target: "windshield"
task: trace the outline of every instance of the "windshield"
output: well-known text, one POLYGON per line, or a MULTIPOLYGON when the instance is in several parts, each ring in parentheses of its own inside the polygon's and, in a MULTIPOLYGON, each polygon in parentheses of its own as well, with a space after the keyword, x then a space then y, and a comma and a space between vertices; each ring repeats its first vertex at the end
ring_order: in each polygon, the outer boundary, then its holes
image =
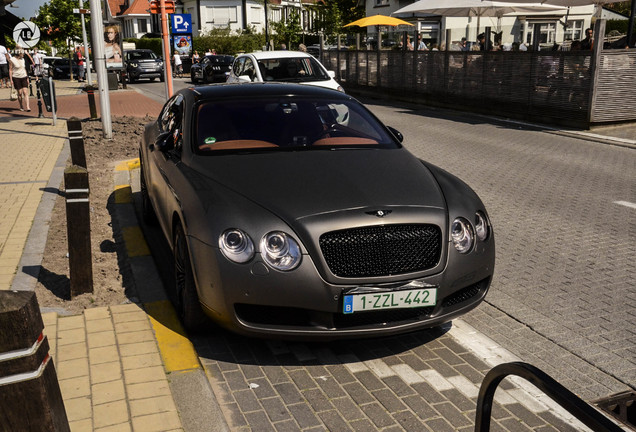
POLYGON ((299 57, 297 58, 287 58, 265 59, 257 61, 264 81, 300 82, 319 81, 329 80, 330 78, 324 69, 314 57, 299 57))
POLYGON ((203 154, 216 154, 218 150, 233 152, 258 149, 270 151, 283 150, 310 150, 344 148, 396 148, 400 147, 386 130, 361 104, 353 100, 341 101, 308 99, 292 97, 275 98, 227 100, 218 102, 206 102, 198 107, 197 126, 196 151, 203 154))
POLYGON ((128 53, 128 60, 132 60, 151 59, 155 59, 158 57, 151 51, 134 51, 128 53))

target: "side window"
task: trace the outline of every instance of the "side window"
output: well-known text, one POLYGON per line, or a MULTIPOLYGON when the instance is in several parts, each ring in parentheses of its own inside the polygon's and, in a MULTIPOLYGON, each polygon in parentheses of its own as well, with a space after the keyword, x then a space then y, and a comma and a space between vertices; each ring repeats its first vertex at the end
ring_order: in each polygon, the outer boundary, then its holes
POLYGON ((254 68, 254 64, 250 58, 245 58, 245 62, 241 75, 246 75, 253 81, 256 75, 255 72, 254 68))
POLYGON ((243 63, 245 62, 245 58, 243 57, 241 58, 239 58, 234 62, 233 67, 233 71, 234 75, 239 76, 241 71, 243 67, 243 63))
POLYGON ((167 102, 162 111, 159 117, 159 124, 161 132, 167 132, 171 133, 174 146, 174 150, 180 152, 183 144, 182 130, 183 104, 183 95, 176 95, 167 102))

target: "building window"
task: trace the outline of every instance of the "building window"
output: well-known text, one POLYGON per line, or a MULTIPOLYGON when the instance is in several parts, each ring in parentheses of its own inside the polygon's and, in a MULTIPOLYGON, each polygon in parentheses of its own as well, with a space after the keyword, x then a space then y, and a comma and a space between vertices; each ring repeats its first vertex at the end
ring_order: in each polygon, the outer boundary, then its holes
POLYGON ((253 24, 259 24, 261 23, 261 19, 262 9, 259 7, 250 6, 250 23, 253 24))
POLYGON ((535 22, 529 21, 528 24, 526 37, 526 41, 525 41, 528 45, 532 45, 534 37, 535 27, 538 31, 539 44, 544 45, 553 45, 556 40, 556 22, 535 22))
POLYGON ((233 6, 220 6, 214 7, 206 6, 206 23, 213 27, 219 28, 220 27, 226 27, 229 23, 238 23, 237 11, 237 7, 233 6))
POLYGON ((375 7, 382 6, 389 6, 389 0, 375 0, 375 7))
POLYGON ((147 33, 148 31, 147 19, 138 19, 137 21, 139 34, 140 33, 147 33))
POLYGON ((584 20, 573 20, 568 22, 567 26, 564 31, 564 40, 569 41, 575 40, 579 40, 583 39, 583 26, 584 20))

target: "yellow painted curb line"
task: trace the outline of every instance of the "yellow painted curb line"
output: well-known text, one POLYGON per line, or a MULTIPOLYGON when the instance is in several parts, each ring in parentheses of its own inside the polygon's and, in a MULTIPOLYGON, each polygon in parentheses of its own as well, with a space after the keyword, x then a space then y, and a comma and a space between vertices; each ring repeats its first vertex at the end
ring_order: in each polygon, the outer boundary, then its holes
POLYGON ((198 356, 192 344, 188 338, 169 300, 164 300, 145 304, 144 307, 150 319, 164 364, 166 372, 171 372, 184 371, 201 368, 198 356))
POLYGON ((136 159, 132 159, 120 162, 116 165, 115 170, 116 171, 122 171, 131 170, 139 167, 140 163, 139 158, 134 158, 136 159))
POLYGON ((150 251, 140 227, 138 226, 131 226, 127 227, 122 227, 122 234, 125 244, 128 256, 129 257, 146 256, 150 255, 150 251))
POLYGON ((127 204, 132 202, 132 190, 130 185, 119 185, 115 187, 114 196, 115 194, 115 204, 127 204))

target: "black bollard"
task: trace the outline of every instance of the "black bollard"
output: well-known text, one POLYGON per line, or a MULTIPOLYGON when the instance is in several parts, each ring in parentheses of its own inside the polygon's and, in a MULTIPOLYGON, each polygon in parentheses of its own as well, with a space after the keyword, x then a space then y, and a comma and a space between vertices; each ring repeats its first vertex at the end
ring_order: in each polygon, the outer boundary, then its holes
POLYGON ((95 119, 97 118, 97 114, 95 98, 94 92, 95 88, 94 86, 87 86, 86 85, 85 90, 87 92, 88 100, 89 104, 90 116, 91 119, 95 119))
POLYGON ((37 103, 38 107, 38 118, 44 118, 43 112, 42 109, 42 103, 40 89, 40 77, 36 82, 37 103))

